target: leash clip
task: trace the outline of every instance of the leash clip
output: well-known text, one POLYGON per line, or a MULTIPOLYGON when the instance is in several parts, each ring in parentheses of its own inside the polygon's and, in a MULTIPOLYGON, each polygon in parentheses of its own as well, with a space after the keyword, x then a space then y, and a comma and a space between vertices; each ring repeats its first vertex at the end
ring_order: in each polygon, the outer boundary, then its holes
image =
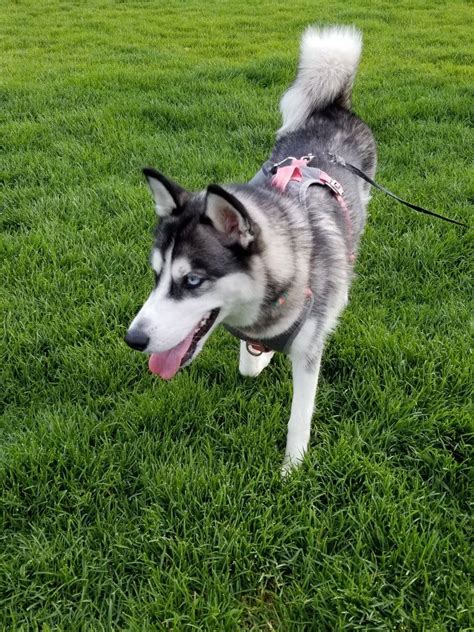
POLYGON ((304 156, 299 159, 293 156, 289 156, 285 158, 279 162, 273 164, 270 171, 271 174, 274 175, 278 169, 288 161, 290 161, 290 165, 294 162, 292 161, 298 162, 298 160, 303 161, 307 164, 315 157, 310 153, 304 156))
POLYGON ((273 163, 270 173, 274 175, 281 166, 288 161, 292 161, 289 163, 291 164, 293 160, 297 160, 296 158, 292 156, 288 156, 279 162, 275 163, 273 163))
POLYGON ((338 155, 330 152, 327 153, 332 163, 337 164, 344 167, 346 166, 346 162, 345 159, 338 155))

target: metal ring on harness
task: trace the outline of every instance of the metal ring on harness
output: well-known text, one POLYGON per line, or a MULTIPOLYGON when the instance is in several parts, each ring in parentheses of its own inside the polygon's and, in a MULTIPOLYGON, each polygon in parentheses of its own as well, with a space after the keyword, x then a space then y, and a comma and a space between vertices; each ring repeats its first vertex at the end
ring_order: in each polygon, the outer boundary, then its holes
POLYGON ((247 352, 251 355, 255 357, 259 357, 260 356, 264 353, 264 349, 259 344, 259 348, 250 342, 246 342, 246 346, 247 352))

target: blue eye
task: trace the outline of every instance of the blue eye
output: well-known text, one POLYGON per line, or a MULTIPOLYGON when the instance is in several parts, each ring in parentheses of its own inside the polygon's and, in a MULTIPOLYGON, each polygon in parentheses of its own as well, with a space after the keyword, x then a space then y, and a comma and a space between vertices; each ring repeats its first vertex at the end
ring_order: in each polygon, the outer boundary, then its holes
POLYGON ((187 288, 192 289, 194 289, 198 287, 203 283, 204 279, 204 278, 196 274, 190 273, 184 277, 184 284, 187 288))

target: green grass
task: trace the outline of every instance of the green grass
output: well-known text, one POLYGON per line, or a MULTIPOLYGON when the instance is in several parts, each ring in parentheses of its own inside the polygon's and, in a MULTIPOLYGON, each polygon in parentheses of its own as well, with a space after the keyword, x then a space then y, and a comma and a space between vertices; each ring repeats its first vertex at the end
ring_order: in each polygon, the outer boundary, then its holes
POLYGON ((121 342, 126 327, 153 283, 147 263, 154 212, 139 169, 152 164, 190 188, 200 188, 213 181, 246 181, 268 155, 279 120, 278 99, 294 76, 299 34, 308 22, 354 23, 364 30, 365 50, 354 94, 355 109, 371 126, 379 144, 379 180, 405 197, 471 224, 467 200, 472 193, 470 109, 470 9, 467 2, 407 1, 263 2, 183 2, 23 2, 2 2, 2 138, 4 146, 2 206, 2 312, 3 316, 1 454, 0 627, 6 630, 432 630, 472 630, 470 613, 469 480, 472 369, 469 338, 471 233, 413 213, 375 193, 350 304, 324 358, 310 451, 303 467, 284 483, 279 475, 292 392, 288 362, 281 356, 254 382, 237 374, 237 343, 223 331, 215 335, 196 362, 167 384, 148 373, 145 360, 121 342))

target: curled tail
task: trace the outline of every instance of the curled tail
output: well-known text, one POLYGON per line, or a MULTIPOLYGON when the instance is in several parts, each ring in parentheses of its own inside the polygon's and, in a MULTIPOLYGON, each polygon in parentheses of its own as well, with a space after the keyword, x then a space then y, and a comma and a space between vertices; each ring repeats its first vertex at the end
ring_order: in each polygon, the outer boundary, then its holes
POLYGON ((304 33, 301 41, 299 67, 296 80, 283 96, 280 103, 283 124, 279 131, 280 134, 293 131, 304 125, 313 112, 321 110, 334 103, 350 109, 352 88, 362 48, 362 37, 360 32, 353 27, 343 26, 321 28, 309 27, 304 33))

